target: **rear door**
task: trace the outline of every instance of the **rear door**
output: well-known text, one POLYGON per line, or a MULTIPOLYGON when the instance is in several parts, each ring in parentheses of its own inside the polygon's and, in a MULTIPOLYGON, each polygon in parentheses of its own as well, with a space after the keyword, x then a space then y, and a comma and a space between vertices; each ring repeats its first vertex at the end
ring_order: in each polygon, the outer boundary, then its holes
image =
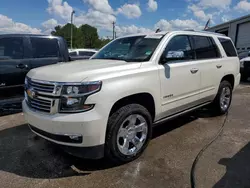
POLYGON ((198 36, 192 35, 194 36, 190 36, 191 42, 192 40, 192 45, 195 51, 196 56, 196 60, 199 64, 201 75, 201 87, 200 94, 201 100, 205 102, 213 99, 215 94, 217 93, 219 83, 221 79, 220 69, 221 68, 221 55, 217 46, 213 38, 212 37, 202 36, 198 36))
POLYGON ((6 91, 11 89, 13 92, 6 94, 6 96, 11 97, 10 95, 15 95, 18 90, 19 93, 19 91, 23 93, 23 90, 24 80, 27 73, 30 69, 30 67, 28 55, 28 48, 25 47, 27 44, 26 38, 17 36, 8 36, 10 37, 2 36, 4 37, 0 37, 0 89, 1 97, 4 97, 2 96, 6 91))
POLYGON ((57 38, 43 37, 30 37, 30 42, 32 47, 31 52, 32 50, 31 67, 31 68, 35 68, 52 64, 55 64, 62 61, 62 57, 60 53, 60 49, 59 42, 57 38))

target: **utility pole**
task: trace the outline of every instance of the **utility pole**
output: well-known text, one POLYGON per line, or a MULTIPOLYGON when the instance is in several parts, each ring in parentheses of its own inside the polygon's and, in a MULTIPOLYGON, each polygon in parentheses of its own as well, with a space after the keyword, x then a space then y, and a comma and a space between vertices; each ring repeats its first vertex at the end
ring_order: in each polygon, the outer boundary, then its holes
POLYGON ((210 27, 209 26, 211 19, 209 18, 204 28, 204 30, 206 30, 210 27))
POLYGON ((114 21, 112 22, 113 28, 113 41, 115 38, 115 22, 114 21))
POLYGON ((71 13, 71 49, 73 49, 73 14, 75 13, 74 9, 71 13))
POLYGON ((117 38, 116 31, 115 32, 115 40, 117 38))

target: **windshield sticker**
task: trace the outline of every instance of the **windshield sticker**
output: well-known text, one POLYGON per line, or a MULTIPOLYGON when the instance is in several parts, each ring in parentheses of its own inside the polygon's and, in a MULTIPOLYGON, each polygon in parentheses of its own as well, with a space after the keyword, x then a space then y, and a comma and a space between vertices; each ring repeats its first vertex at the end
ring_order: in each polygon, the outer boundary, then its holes
POLYGON ((160 34, 156 35, 148 35, 143 38, 157 39, 161 39, 163 35, 158 35, 160 34))
POLYGON ((147 55, 151 55, 152 51, 148 51, 144 54, 147 55))

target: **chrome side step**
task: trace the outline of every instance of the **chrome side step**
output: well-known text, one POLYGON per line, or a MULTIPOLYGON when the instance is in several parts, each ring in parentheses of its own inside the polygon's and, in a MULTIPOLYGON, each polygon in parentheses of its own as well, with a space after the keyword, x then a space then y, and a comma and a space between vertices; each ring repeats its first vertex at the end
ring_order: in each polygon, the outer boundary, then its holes
POLYGON ((156 126, 163 123, 167 121, 178 117, 179 116, 183 115, 187 113, 195 110, 207 105, 211 103, 211 101, 209 102, 207 102, 200 105, 196 106, 192 108, 187 109, 178 113, 168 116, 157 121, 153 123, 153 126, 156 126))

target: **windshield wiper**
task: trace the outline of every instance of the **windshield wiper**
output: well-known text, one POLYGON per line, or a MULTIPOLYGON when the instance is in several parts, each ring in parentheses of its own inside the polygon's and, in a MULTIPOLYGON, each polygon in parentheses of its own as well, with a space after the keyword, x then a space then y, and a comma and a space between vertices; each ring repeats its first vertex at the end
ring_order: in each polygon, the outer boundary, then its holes
POLYGON ((147 60, 143 59, 124 59, 124 61, 129 62, 143 62, 147 60))
POLYGON ((107 58, 91 58, 94 59, 98 59, 111 60, 119 60, 124 61, 124 59, 122 59, 115 57, 111 57, 107 58))

